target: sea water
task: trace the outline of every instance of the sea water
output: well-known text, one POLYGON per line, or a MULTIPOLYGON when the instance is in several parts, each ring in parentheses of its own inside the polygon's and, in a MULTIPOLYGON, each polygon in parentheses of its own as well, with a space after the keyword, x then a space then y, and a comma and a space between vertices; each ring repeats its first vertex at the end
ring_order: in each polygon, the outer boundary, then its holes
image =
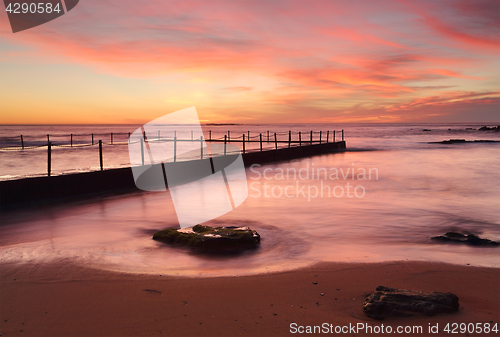
MULTIPOLYGON (((309 141, 311 129, 316 141, 320 130, 325 141, 327 130, 331 142, 334 129, 339 141, 343 130, 347 148, 345 152, 329 154, 246 168, 249 194, 245 202, 234 210, 204 224, 214 226, 229 225, 248 226, 258 231, 262 238, 260 249, 231 257, 203 256, 181 248, 174 248, 151 239, 154 232, 168 227, 177 228, 178 224, 174 207, 168 192, 137 192, 26 210, 4 212, 0 229, 0 262, 49 262, 63 259, 88 266, 120 271, 174 275, 209 276, 247 274, 291 269, 320 261, 366 262, 396 260, 417 260, 500 267, 499 249, 443 244, 430 239, 449 231, 472 233, 494 240, 500 241, 499 142, 473 142, 449 144, 431 143, 450 139, 481 140, 500 140, 499 133, 478 131, 479 124, 331 124, 265 124, 259 125, 204 125, 205 138, 222 138, 229 130, 231 139, 247 137, 250 130, 251 140, 259 140, 262 133, 264 149, 274 147, 274 131, 279 140, 287 140, 290 129, 296 141, 300 130, 303 142, 309 141), (271 142, 267 143, 268 129, 271 142)), ((95 142, 100 139, 109 144, 112 131, 115 145, 104 145, 103 153, 105 168, 128 166, 127 134, 140 126, 130 125, 87 125, 83 126, 1 126, 1 147, 18 146, 21 133, 26 146, 46 146, 47 133, 54 144, 69 144, 69 134, 74 133, 74 144, 89 144, 92 132, 95 142)), ((46 174, 47 147, 20 151, 0 151, 0 175, 2 179, 15 179, 46 174)), ((52 174, 64 174, 98 169, 99 163, 97 146, 55 147, 52 152, 52 174)), ((260 143, 247 144, 246 150, 260 150, 260 143)), ((212 190, 204 190, 208 197, 217 199, 212 190)))

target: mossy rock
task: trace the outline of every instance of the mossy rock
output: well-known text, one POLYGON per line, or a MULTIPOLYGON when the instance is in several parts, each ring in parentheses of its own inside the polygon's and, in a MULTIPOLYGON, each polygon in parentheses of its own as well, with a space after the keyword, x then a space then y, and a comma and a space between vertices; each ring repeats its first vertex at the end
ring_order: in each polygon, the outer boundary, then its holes
POLYGON ((249 249, 254 249, 258 247, 260 242, 260 236, 256 231, 246 227, 214 227, 199 225, 196 226, 177 230, 173 229, 166 229, 158 232, 153 235, 153 239, 166 243, 174 245, 187 247, 199 252, 214 254, 237 254, 249 249))

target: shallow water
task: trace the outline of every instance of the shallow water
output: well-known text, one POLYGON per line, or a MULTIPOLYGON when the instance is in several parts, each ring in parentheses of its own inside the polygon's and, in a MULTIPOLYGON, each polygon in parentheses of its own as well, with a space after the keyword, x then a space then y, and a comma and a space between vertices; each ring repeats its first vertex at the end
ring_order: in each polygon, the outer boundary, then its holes
MULTIPOLYGON (((386 125, 341 125, 345 129, 348 152, 318 156, 247 169, 249 195, 245 202, 233 211, 206 223, 210 225, 246 225, 258 231, 262 238, 261 248, 232 258, 206 257, 150 240, 152 234, 159 229, 178 226, 174 208, 168 192, 141 192, 20 212, 3 213, 0 240, 0 261, 33 261, 44 262, 62 259, 106 269, 145 273, 213 276, 257 273, 294 268, 318 261, 357 261, 418 260, 500 267, 499 249, 437 244, 429 238, 450 231, 468 231, 493 240, 500 240, 498 176, 500 165, 498 143, 432 144, 427 142, 454 138, 499 140, 498 133, 465 131, 466 125, 386 125), (423 132, 423 127, 434 131, 423 132)), ((289 129, 298 130, 298 126, 253 126, 283 132, 289 129)), ((220 126, 237 134, 249 126, 220 126)), ((202 192, 215 199, 213 189, 202 192)), ((314 125, 305 125, 303 130, 313 129, 314 125)))

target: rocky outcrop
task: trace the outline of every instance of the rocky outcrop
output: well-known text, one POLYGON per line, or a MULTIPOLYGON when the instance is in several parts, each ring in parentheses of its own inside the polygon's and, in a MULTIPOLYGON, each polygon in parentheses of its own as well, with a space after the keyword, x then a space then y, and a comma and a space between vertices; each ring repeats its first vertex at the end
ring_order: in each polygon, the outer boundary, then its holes
POLYGON ((489 126, 484 126, 480 128, 479 127, 478 131, 488 131, 499 132, 500 130, 500 126, 488 127, 489 126))
POLYGON ((484 246, 486 247, 499 246, 499 243, 488 239, 484 239, 477 236, 473 234, 463 234, 455 232, 448 232, 441 236, 437 236, 430 239, 434 240, 447 243, 457 243, 469 245, 474 246, 484 246))
POLYGON ((464 139, 451 139, 449 140, 442 141, 436 142, 429 142, 429 144, 446 144, 465 143, 496 143, 500 141, 492 140, 481 140, 467 141, 464 139))
POLYGON ((435 292, 430 293, 379 286, 374 293, 367 297, 363 305, 363 311, 369 317, 380 320, 389 317, 408 317, 418 315, 432 316, 439 313, 449 313, 458 311, 459 307, 459 300, 456 294, 435 292))
POLYGON ((252 249, 257 248, 260 242, 260 236, 256 231, 246 227, 213 227, 198 225, 196 226, 177 230, 169 228, 158 232, 153 235, 153 239, 170 244, 174 245, 187 247, 199 252, 213 254, 236 254, 248 249, 252 249))

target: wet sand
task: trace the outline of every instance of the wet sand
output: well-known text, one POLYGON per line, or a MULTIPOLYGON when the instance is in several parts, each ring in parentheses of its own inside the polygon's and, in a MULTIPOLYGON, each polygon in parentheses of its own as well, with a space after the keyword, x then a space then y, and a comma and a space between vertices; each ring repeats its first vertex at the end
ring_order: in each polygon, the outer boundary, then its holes
MULTIPOLYGON (((118 273, 78 266, 67 260, 56 263, 41 265, 33 263, 5 263, 1 265, 0 312, 0 336, 236 336, 240 335, 259 336, 275 336, 298 335, 291 323, 295 322, 299 326, 321 326, 324 322, 337 327, 366 323, 371 326, 390 325, 395 331, 398 326, 422 326, 424 332, 418 336, 449 335, 443 329, 447 323, 500 323, 500 269, 425 262, 347 263, 320 263, 293 271, 261 275, 231 277, 196 278, 118 273), (379 285, 423 291, 454 292, 460 299, 459 313, 437 315, 433 317, 400 318, 377 321, 366 317, 362 311, 362 302, 379 285), (428 334, 429 323, 434 326, 439 323, 440 334, 428 334)), ((346 336, 371 336, 361 329, 355 333, 351 331, 346 336)), ((482 334, 468 333, 473 336, 482 334)))

